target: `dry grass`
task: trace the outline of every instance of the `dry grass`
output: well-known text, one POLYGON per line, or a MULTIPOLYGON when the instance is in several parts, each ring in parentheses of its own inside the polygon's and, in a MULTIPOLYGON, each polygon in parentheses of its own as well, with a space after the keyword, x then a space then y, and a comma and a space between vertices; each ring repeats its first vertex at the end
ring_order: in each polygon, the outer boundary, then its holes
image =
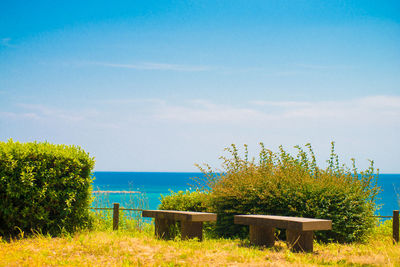
POLYGON ((0 266, 58 266, 62 265, 73 266, 207 266, 314 266, 323 265, 380 266, 400 266, 400 245, 393 245, 390 236, 379 232, 366 244, 353 244, 349 245, 331 244, 315 244, 314 253, 293 253, 289 250, 284 242, 277 242, 274 248, 260 248, 248 246, 247 241, 233 240, 222 240, 209 239, 202 242, 173 240, 169 241, 157 240, 148 232, 135 232, 121 231, 117 232, 105 231, 78 232, 74 235, 57 238, 52 238, 40 235, 33 237, 7 242, 3 240, 0 244, 0 266))

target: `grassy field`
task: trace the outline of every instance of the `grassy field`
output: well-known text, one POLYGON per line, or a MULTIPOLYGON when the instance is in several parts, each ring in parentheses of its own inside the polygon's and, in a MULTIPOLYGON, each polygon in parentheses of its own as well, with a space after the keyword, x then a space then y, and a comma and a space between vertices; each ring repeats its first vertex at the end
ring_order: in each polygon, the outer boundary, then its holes
POLYGON ((205 239, 202 243, 194 240, 182 241, 178 239, 167 241, 154 239, 151 228, 143 231, 133 230, 112 231, 108 230, 85 231, 57 238, 40 235, 16 240, 9 242, 2 240, 0 244, 0 266, 58 266, 62 265, 73 266, 209 266, 316 266, 320 265, 367 266, 400 266, 400 244, 392 245, 390 225, 388 223, 384 226, 378 227, 365 244, 314 244, 314 253, 294 253, 289 250, 284 242, 279 241, 274 248, 261 248, 249 246, 248 240, 205 239))

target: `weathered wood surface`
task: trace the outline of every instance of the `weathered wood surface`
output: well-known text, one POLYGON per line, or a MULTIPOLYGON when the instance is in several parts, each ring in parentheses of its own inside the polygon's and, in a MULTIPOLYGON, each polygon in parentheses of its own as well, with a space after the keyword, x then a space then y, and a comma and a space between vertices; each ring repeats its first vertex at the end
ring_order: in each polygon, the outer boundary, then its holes
POLYGON ((187 222, 203 222, 208 221, 215 222, 217 219, 217 214, 213 213, 197 212, 179 211, 171 210, 145 210, 143 211, 142 212, 142 217, 151 217, 155 218, 172 220, 176 221, 187 222))
POLYGON ((203 237, 202 229, 203 225, 203 222, 181 222, 181 237, 183 240, 187 239, 198 238, 200 242, 201 241, 203 237))
POLYGON ((119 222, 119 203, 113 203, 113 230, 118 230, 119 222))
POLYGON ((251 244, 257 245, 258 246, 262 246, 271 247, 273 246, 275 242, 275 238, 274 234, 275 232, 275 228, 266 226, 256 225, 250 225, 249 234, 251 244))
POLYGON ((302 231, 290 230, 286 230, 286 236, 287 240, 286 240, 289 246, 292 251, 300 252, 303 251, 308 252, 312 252, 313 250, 313 239, 314 235, 313 231, 302 231))
POLYGON ((142 210, 142 217, 150 217, 155 218, 155 233, 156 237, 166 239, 172 238, 171 230, 171 226, 177 221, 179 221, 181 226, 181 235, 182 239, 198 238, 199 241, 201 241, 203 237, 202 229, 203 225, 203 222, 211 221, 214 222, 217 220, 217 214, 212 213, 196 212, 181 211, 169 210, 142 210))
POLYGON ((302 231, 323 230, 332 230, 332 220, 317 219, 309 218, 293 217, 285 216, 263 215, 234 215, 234 223, 236 224, 253 225, 257 225, 269 227, 273 227, 287 229, 302 231))
POLYGON ((399 242, 399 210, 394 210, 393 213, 393 240, 394 244, 399 242))
POLYGON ((274 245, 275 238, 274 235, 275 228, 279 228, 286 229, 287 242, 292 251, 298 251, 313 252, 313 242, 314 230, 328 230, 332 229, 332 221, 330 220, 307 218, 282 216, 264 215, 234 215, 234 224, 242 224, 250 226, 250 242, 255 245, 261 245, 270 247, 274 245))
POLYGON ((175 221, 166 219, 155 218, 155 235, 157 238, 166 239, 171 239, 172 237, 170 230, 171 226, 175 223, 175 221))

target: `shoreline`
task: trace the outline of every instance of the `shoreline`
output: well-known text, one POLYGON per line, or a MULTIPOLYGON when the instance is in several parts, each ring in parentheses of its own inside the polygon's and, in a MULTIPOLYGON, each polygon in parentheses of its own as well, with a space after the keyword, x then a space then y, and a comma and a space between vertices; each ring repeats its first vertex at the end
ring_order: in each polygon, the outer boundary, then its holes
POLYGON ((119 194, 123 193, 124 194, 139 194, 142 192, 138 191, 108 191, 110 190, 105 191, 99 190, 95 190, 97 191, 92 191, 92 193, 114 193, 119 194))

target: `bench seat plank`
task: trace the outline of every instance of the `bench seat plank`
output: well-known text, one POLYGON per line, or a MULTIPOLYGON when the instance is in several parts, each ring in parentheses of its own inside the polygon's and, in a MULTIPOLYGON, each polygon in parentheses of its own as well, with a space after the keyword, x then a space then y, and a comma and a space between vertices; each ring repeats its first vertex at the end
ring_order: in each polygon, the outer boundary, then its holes
POLYGON ((217 215, 213 213, 197 212, 182 211, 166 210, 146 210, 142 211, 142 217, 151 217, 159 219, 165 219, 184 222, 201 222, 210 221, 215 222, 217 219, 217 215))
POLYGON ((288 229, 299 231, 304 231, 327 230, 332 230, 332 221, 330 220, 319 219, 309 218, 293 217, 285 216, 263 215, 234 215, 234 223, 236 224, 255 225, 288 229))
POLYGON ((142 217, 150 217, 155 218, 155 233, 156 237, 166 239, 173 238, 170 230, 173 225, 176 221, 179 221, 181 226, 181 235, 182 239, 198 238, 199 242, 203 239, 202 232, 203 222, 213 222, 217 221, 217 214, 213 213, 195 212, 184 211, 168 210, 142 210, 142 217))
POLYGON ((255 245, 262 245, 270 247, 274 245, 274 229, 277 228, 286 229, 287 241, 289 247, 295 251, 300 251, 313 252, 313 238, 314 234, 313 231, 318 230, 332 230, 332 221, 330 220, 296 217, 283 216, 265 215, 234 215, 234 224, 242 224, 250 226, 250 242, 255 245))

